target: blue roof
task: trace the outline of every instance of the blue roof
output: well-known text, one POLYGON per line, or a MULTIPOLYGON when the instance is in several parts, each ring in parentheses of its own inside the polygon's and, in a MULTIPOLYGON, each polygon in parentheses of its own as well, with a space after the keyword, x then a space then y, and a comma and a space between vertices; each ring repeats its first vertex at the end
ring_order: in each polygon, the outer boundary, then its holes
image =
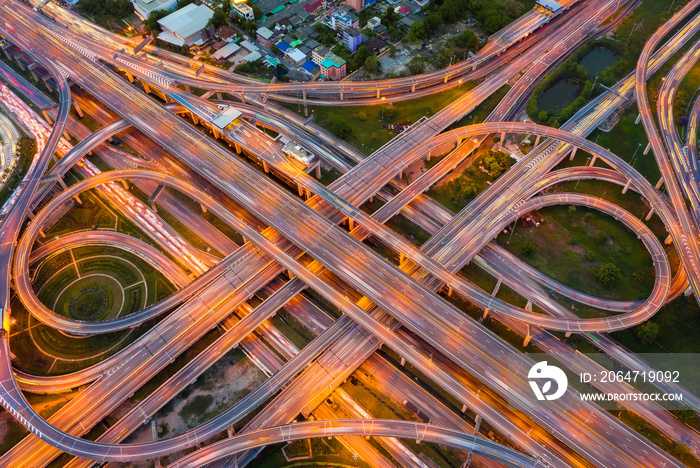
POLYGON ((284 41, 280 41, 276 43, 276 46, 281 50, 279 51, 285 52, 291 48, 291 46, 284 41))
POLYGON ((316 68, 318 67, 313 61, 309 60, 302 66, 302 68, 310 73, 313 73, 316 68))

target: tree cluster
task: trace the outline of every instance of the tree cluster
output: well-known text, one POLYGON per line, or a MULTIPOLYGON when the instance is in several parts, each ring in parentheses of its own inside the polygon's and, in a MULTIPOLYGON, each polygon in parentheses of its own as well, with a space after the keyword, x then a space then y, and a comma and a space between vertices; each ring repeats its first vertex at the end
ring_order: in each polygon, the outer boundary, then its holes
POLYGON ((88 15, 95 19, 96 23, 105 24, 111 20, 118 20, 130 16, 133 11, 133 6, 129 0, 83 0, 77 6, 78 10, 81 14, 88 15))
POLYGON ((608 263, 599 268, 593 268, 592 271, 593 276, 605 287, 610 287, 614 285, 621 277, 621 273, 618 267, 612 263, 608 263))

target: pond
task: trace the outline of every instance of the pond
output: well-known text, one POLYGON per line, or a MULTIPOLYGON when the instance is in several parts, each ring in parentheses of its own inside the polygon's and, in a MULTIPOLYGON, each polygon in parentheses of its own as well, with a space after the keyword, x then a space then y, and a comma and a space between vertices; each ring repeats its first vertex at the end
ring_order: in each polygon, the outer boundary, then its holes
POLYGON ((578 96, 582 88, 578 83, 572 80, 562 79, 542 93, 538 100, 538 106, 540 110, 555 113, 557 113, 573 102, 578 96))
POLYGON ((595 47, 583 57, 579 63, 587 72, 591 78, 595 77, 598 73, 615 64, 619 57, 614 51, 607 47, 602 46, 595 47))

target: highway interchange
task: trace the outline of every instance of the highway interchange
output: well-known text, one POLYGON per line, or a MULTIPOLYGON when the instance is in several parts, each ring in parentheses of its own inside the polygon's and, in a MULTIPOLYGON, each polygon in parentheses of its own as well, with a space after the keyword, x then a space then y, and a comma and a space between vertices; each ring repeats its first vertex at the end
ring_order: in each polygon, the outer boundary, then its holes
MULTIPOLYGON (((659 93, 660 136, 646 96, 647 79, 700 30, 699 1, 690 1, 652 36, 639 59, 636 72, 590 103, 558 129, 510 120, 533 84, 551 66, 590 37, 610 30, 600 25, 621 6, 619 1, 566 2, 567 9, 540 36, 527 28, 532 12, 471 58, 440 71, 409 78, 381 81, 265 84, 242 78, 233 82, 214 72, 196 78, 188 63, 150 47, 147 51, 166 65, 115 52, 129 42, 49 3, 41 14, 16 1, 3 2, 0 32, 51 74, 59 90, 60 104, 43 147, 2 217, 0 254, 3 333, 0 357, 0 403, 32 433, 0 458, 2 466, 45 466, 62 452, 77 456, 69 466, 89 466, 91 460, 120 462, 163 457, 206 442, 270 400, 241 432, 187 454, 172 466, 250 462, 261 446, 308 437, 385 436, 384 448, 406 467, 422 463, 398 439, 411 439, 448 445, 511 466, 683 466, 676 459, 608 413, 569 395, 551 404, 557 410, 545 414, 524 396, 531 394, 527 380, 508 371, 508 359, 527 369, 534 361, 458 309, 439 292, 457 293, 535 343, 542 351, 572 356, 563 363, 574 372, 597 370, 597 364, 575 353, 547 330, 584 334, 604 352, 615 353, 620 347, 603 333, 644 323, 666 303, 686 291, 700 298, 697 221, 697 166, 694 130, 685 149, 675 128, 672 110, 675 89, 696 61, 699 47, 694 44, 672 68, 659 93), (540 273, 490 243, 503 229, 527 213, 551 205, 579 205, 610 214, 635 232, 649 253, 655 272, 654 288, 646 300, 621 303, 587 296, 540 273), (69 246, 114 245, 149 261, 179 288, 174 294, 138 312, 109 321, 83 322, 66 318, 42 304, 31 285, 30 265, 69 246), (355 410, 356 420, 343 420, 322 403, 335 391, 348 409, 354 406, 337 387, 383 346, 387 347, 510 440, 518 450, 473 435, 448 417, 439 425, 376 419, 355 410), (151 442, 118 444, 221 356, 237 346, 246 346, 271 376, 262 386, 205 424, 172 437, 151 442), (13 370, 10 355, 10 278, 19 298, 36 319, 63 332, 84 335, 124 330, 171 312, 132 344, 102 362, 71 374, 43 378, 13 370), (322 105, 361 105, 394 102, 429 95, 477 78, 486 78, 452 104, 403 133, 368 158, 272 102, 322 105), (469 156, 488 135, 525 134, 537 137, 535 148, 456 216, 421 194, 469 156), (244 237, 242 246, 212 233, 212 245, 226 256, 220 260, 197 250, 156 216, 155 210, 129 194, 119 181, 128 181, 150 193, 166 186, 188 196, 244 237), (634 93, 642 121, 662 174, 668 198, 620 157, 584 138, 634 93), (143 241, 113 232, 74 233, 35 248, 35 241, 75 197, 95 187, 169 254, 170 258, 143 241), (258 329, 275 336, 265 321, 309 287, 344 314, 335 322, 306 303, 299 305, 318 329, 314 340, 302 349, 284 343, 285 363, 271 358, 251 335, 258 329), (608 201, 582 193, 540 193, 556 184, 583 178, 610 182, 638 193, 663 222, 682 262, 675 275, 662 243, 637 216, 608 201), (95 441, 81 437, 212 328, 226 320, 231 324, 221 337, 95 441), (255 124, 281 132, 314 152, 343 175, 327 187, 291 163, 255 124), (471 260, 495 272, 497 277, 546 313, 508 304, 458 273, 471 260), (143 132, 162 155, 143 165, 104 148, 106 139, 133 129, 143 132), (62 391, 94 382, 48 420, 34 412, 21 390, 44 394, 62 391), (445 131, 534 61, 484 123, 445 131), (71 103, 78 99, 87 110, 91 105, 91 95, 113 114, 92 134, 69 116, 71 103), (595 319, 580 319, 548 297, 543 286, 573 299, 619 313, 595 319), (457 149, 405 188, 393 180, 413 163, 451 145, 457 149), (385 224, 400 211, 432 235, 420 249, 385 224), (217 104, 238 107, 245 117, 231 129, 216 129, 206 118, 217 104), (563 159, 582 150, 609 165, 551 170, 563 159), (198 123, 265 165, 261 172, 193 125, 198 123), (238 96, 242 101, 209 101, 186 93, 179 85, 238 96), (398 267, 361 242, 370 237, 401 255, 398 267), (72 168, 84 179, 50 198, 55 185, 72 168), (94 150, 113 164, 113 170, 102 172, 82 157, 94 150), (335 420, 288 424, 313 408, 335 420), (516 415, 503 402, 511 392, 521 395, 522 413, 516 415), (297 197, 266 175, 271 170, 299 189, 297 197), (371 215, 359 208, 374 196, 385 203, 371 215), (143 93, 151 91, 186 105, 160 103, 143 93), (265 289, 265 300, 254 309, 246 302, 265 289), (81 140, 74 147, 61 138, 66 130, 81 140), (55 152, 62 158, 47 170, 55 152), (30 209, 32 221, 22 229, 30 209)), ((627 405, 673 441, 689 445, 692 455, 699 457, 700 436, 659 406, 627 405)), ((386 463, 362 438, 346 439, 371 465, 386 463)), ((197 214, 185 212, 174 197, 163 192, 158 205, 183 214, 183 222, 195 225, 197 214)), ((611 384, 600 391, 635 392, 628 384, 611 384)), ((691 113, 691 129, 696 127, 699 110, 696 102, 691 113)), ((435 401, 423 409, 429 414, 442 414, 435 401)), ((623 363, 633 369, 646 364, 628 357, 623 363)), ((688 403, 699 411, 697 397, 689 394, 688 403)), ((678 387, 659 384, 666 392, 678 387)))

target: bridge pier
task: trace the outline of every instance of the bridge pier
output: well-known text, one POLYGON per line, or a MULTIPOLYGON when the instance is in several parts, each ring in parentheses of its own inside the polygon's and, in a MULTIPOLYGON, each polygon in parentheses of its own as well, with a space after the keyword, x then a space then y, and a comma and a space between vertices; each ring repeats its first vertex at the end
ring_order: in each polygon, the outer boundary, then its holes
POLYGON ((660 189, 664 181, 662 176, 657 183, 655 187, 657 190, 660 189))
POLYGON ((592 167, 593 167, 597 159, 597 155, 593 155, 590 162, 589 166, 592 167))
POLYGON ((572 333, 571 331, 567 331, 565 334, 565 338, 569 338, 570 337, 572 333))
POLYGON ((500 278, 499 278, 493 290, 491 295, 495 297, 495 296, 498 292, 502 283, 502 279, 500 278))
POLYGON ((625 194, 628 190, 631 184, 631 182, 629 179, 622 190, 622 194, 625 194))
POLYGON ((78 103, 75 99, 72 99, 72 104, 73 104, 76 111, 80 118, 83 118, 84 116, 84 115, 78 103))
POLYGON ((413 83, 411 88, 411 92, 414 93, 415 91, 415 83, 413 83))
POLYGON ((76 194, 73 198, 76 202, 77 203, 81 205, 82 205, 82 202, 79 196, 79 194, 76 194))
POLYGON ((321 173, 321 167, 320 160, 316 165, 315 171, 316 173, 316 178, 320 180, 322 176, 321 173))
POLYGON ((506 132, 502 132, 501 134, 500 141, 502 143, 506 142, 505 141, 506 132))
POLYGON ((184 85, 186 92, 191 93, 191 90, 188 84, 184 84, 184 85))
POLYGON ((652 208, 645 218, 646 222, 647 221, 652 217, 654 213, 654 209, 652 208))
POLYGON ((669 234, 665 240, 664 243, 667 244, 667 245, 672 243, 672 236, 669 234))
MULTIPOLYGON (((239 143, 235 142, 234 143, 234 148, 237 154, 241 154, 242 153, 242 149, 239 143)), ((264 165, 265 166, 266 166, 265 162, 264 165)))
MULTIPOLYGON (((348 227, 351 232, 354 228, 354 220, 352 218, 348 218, 348 227)), ((400 255, 403 256, 403 254, 400 255)))
POLYGON ((151 89, 148 83, 144 81, 141 81, 143 87, 146 94, 149 94, 151 91, 151 89))
POLYGON ((304 187, 300 184, 298 184, 298 194, 300 197, 303 196, 304 187))
POLYGON ((482 319, 486 319, 488 316, 490 309, 486 308, 484 311, 483 316, 482 314, 482 319))
POLYGON ((341 101, 344 100, 344 94, 342 90, 340 92, 340 99, 341 101))
POLYGON ((643 153, 643 155, 647 155, 649 151, 651 148, 651 143, 649 142, 646 147, 643 153))
POLYGON ((692 287, 690 285, 684 292, 684 296, 687 297, 691 296, 693 293, 692 287))
POLYGON ((190 111, 191 119, 192 117, 193 124, 197 125, 199 122, 198 116, 194 113, 195 112, 190 111))
POLYGON ((530 312, 532 312, 532 301, 530 300, 528 300, 526 304, 525 309, 526 310, 530 312))
POLYGON ((311 189, 307 187, 306 190, 306 198, 307 200, 311 198, 312 194, 310 190, 311 189))
POLYGON ((431 158, 432 152, 432 150, 428 151, 428 152, 426 156, 426 162, 429 162, 431 158))
POLYGON ((444 83, 447 83, 448 79, 448 78, 447 74, 444 78, 444 83))
POLYGON ((405 366, 406 361, 404 357, 401 357, 400 360, 400 364, 402 367, 405 366))
POLYGON ((572 161, 574 158, 576 154, 578 148, 576 147, 575 146, 570 154, 569 160, 572 161))
POLYGON ((38 81, 38 77, 34 71, 34 70, 38 65, 35 61, 28 66, 28 70, 29 70, 31 75, 34 80, 34 81, 38 81))
POLYGON ((534 146, 537 147, 539 144, 541 137, 541 135, 537 135, 536 137, 534 146))
POLYGON ((380 89, 377 89, 376 96, 377 99, 380 99, 380 89))
POLYGON ((523 347, 527 347, 529 344, 531 340, 532 336, 530 332, 530 326, 531 325, 527 324, 527 333, 524 339, 523 346, 523 347))
POLYGON ((265 173, 269 173, 269 169, 268 165, 264 160, 263 163, 263 168, 265 173))
POLYGON ((464 413, 466 412, 468 408, 466 404, 463 404, 462 409, 461 407, 461 412, 464 413))
POLYGON ((641 120, 641 114, 638 114, 638 115, 635 121, 635 125, 639 124, 639 123, 641 120))
POLYGON ((134 83, 134 78, 130 71, 124 70, 128 79, 130 83, 134 83))
POLYGON ((53 122, 51 118, 46 110, 42 110, 42 113, 46 121, 49 125, 53 125, 53 122))
POLYGON ((307 99, 307 94, 306 89, 303 89, 302 92, 303 96, 303 100, 304 106, 305 117, 308 117, 308 110, 306 101, 307 99))
POLYGON ((219 101, 223 100, 222 97, 222 93, 220 92, 216 92, 217 98, 219 101))

